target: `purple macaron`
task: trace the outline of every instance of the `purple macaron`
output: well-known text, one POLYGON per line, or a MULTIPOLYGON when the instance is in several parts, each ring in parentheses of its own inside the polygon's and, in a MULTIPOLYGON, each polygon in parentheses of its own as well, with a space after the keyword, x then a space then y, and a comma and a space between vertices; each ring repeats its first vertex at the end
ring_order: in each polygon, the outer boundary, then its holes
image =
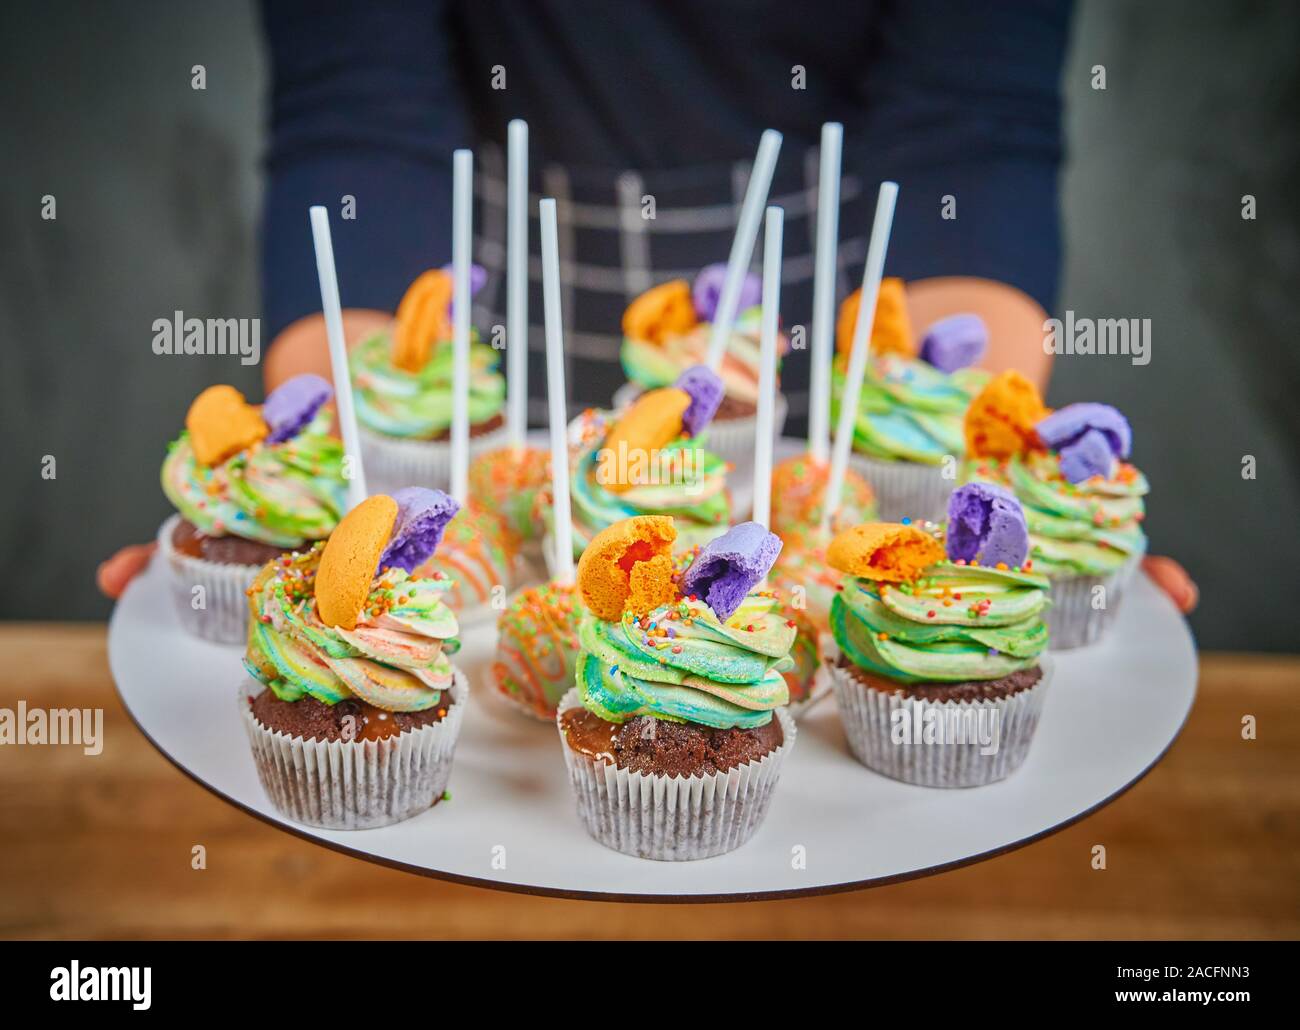
POLYGON ((1059 409, 1039 422, 1034 428, 1045 446, 1059 451, 1078 440, 1092 429, 1105 436, 1113 456, 1126 459, 1131 451, 1132 438, 1131 427, 1123 414, 1110 405, 1089 402, 1071 404, 1059 409))
POLYGON ((974 365, 984 354, 988 344, 989 335, 987 327, 983 320, 974 314, 958 314, 940 320, 931 325, 923 338, 919 355, 921 359, 942 372, 949 373, 974 365))
POLYGON ((692 595, 705 601, 720 621, 726 621, 736 610, 753 587, 762 581, 776 560, 782 548, 782 540, 756 522, 751 521, 737 525, 704 546, 681 578, 679 588, 683 595, 692 595))
POLYGON ((691 437, 697 436, 713 419, 722 401, 725 389, 722 379, 705 365, 697 365, 684 370, 674 385, 688 394, 692 400, 682 416, 682 428, 691 437))
POLYGON ((379 567, 397 567, 411 573, 434 554, 448 524, 461 507, 455 500, 441 490, 418 487, 407 487, 394 492, 391 496, 398 505, 398 512, 388 546, 380 558, 379 567))
MULTIPOLYGON (((716 263, 705 267, 697 275, 692 288, 692 302, 698 318, 702 321, 711 322, 716 314, 727 273, 727 263, 716 263)), ((762 286, 760 278, 750 272, 743 277, 736 312, 741 312, 760 303, 762 296, 762 286)))
POLYGON ((267 396, 262 409, 262 416, 270 431, 267 438, 268 443, 279 443, 293 438, 309 424, 322 406, 333 397, 332 385, 322 377, 310 373, 296 376, 284 382, 267 396))
POLYGON ((1109 439, 1100 430, 1090 429, 1074 441, 1058 450, 1060 472, 1069 483, 1078 484, 1094 476, 1109 478, 1114 468, 1115 457, 1109 439))
POLYGON ((1023 509, 1015 496, 1000 486, 983 482, 972 482, 958 488, 950 497, 947 512, 946 552, 951 561, 962 560, 988 566, 1004 563, 1010 568, 1021 566, 1029 552, 1028 532, 1023 509))

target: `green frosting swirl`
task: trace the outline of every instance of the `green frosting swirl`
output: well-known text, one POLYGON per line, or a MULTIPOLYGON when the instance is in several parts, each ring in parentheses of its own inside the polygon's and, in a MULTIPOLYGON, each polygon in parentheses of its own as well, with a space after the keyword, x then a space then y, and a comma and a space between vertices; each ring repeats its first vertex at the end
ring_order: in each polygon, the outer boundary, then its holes
POLYGON ((638 715, 717 728, 752 727, 768 724, 775 709, 789 702, 788 686, 782 673, 795 667, 789 653, 797 631, 778 611, 779 601, 769 593, 750 594, 727 622, 722 624, 704 602, 683 599, 640 617, 627 612, 617 624, 586 616, 579 629, 580 650, 575 676, 585 707, 606 721, 621 723, 638 715))
MULTIPOLYGON (((365 428, 388 436, 416 439, 432 439, 447 430, 452 422, 453 348, 450 340, 437 344, 424 368, 414 373, 396 367, 391 360, 392 341, 390 331, 381 331, 364 339, 353 348, 349 357, 357 419, 365 428)), ((497 369, 498 355, 492 348, 480 342, 474 333, 470 350, 469 419, 472 425, 487 422, 502 411, 505 397, 505 380, 497 369)))
POLYGON ((729 524, 730 508, 725 481, 727 462, 703 448, 707 433, 695 438, 683 437, 658 450, 658 470, 646 470, 646 481, 618 494, 610 491, 600 481, 600 457, 610 414, 588 410, 577 424, 580 437, 588 442, 577 447, 571 470, 571 488, 574 554, 579 557, 593 535, 618 521, 637 515, 672 515, 675 520, 678 547, 684 549, 708 542, 729 524), (682 476, 668 476, 669 482, 653 482, 664 468, 681 468, 682 476))
POLYGON ((1143 497, 1150 491, 1146 477, 1131 465, 1119 463, 1109 479, 1097 477, 1073 485, 1060 474, 1058 456, 1053 452, 1033 451, 1000 464, 985 460, 968 463, 965 478, 998 482, 1012 491, 1022 503, 1030 536, 1032 562, 1036 570, 1050 577, 1109 575, 1146 550, 1146 538, 1140 526, 1145 514, 1143 497))
POLYGON ((954 564, 945 560, 930 567, 914 584, 888 585, 848 576, 831 604, 831 631, 844 656, 861 668, 899 682, 961 682, 997 679, 1033 665, 1048 643, 1048 630, 1041 616, 1047 604, 1048 579, 1026 572, 954 564))
POLYGON ((281 700, 296 701, 308 695, 330 706, 351 697, 392 712, 419 712, 437 705, 454 677, 449 655, 459 650, 457 619, 442 597, 451 584, 449 579, 411 579, 404 570, 386 567, 376 579, 354 630, 326 626, 317 615, 314 592, 315 578, 324 544, 318 544, 302 554, 287 555, 265 566, 250 591, 250 628, 244 665, 251 675, 269 687, 281 700))
MULTIPOLYGON (((968 367, 947 375, 923 361, 888 354, 869 359, 862 387, 854 433, 854 449, 873 458, 939 465, 947 454, 960 457, 965 451, 963 423, 967 407, 990 377, 985 371, 968 367)), ((838 418, 839 402, 844 388, 845 372, 843 361, 837 361, 832 374, 832 418, 838 418)))
POLYGON ((276 546, 291 547, 328 536, 339 520, 345 503, 345 483, 342 471, 343 446, 329 434, 330 414, 322 410, 300 434, 279 444, 259 443, 212 467, 198 463, 186 431, 170 445, 160 473, 164 493, 182 516, 207 535, 232 535, 276 546))

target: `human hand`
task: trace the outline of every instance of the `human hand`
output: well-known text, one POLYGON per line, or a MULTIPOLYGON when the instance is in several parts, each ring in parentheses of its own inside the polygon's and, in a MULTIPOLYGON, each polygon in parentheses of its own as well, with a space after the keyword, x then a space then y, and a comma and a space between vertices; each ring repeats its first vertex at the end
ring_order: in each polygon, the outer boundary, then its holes
POLYGON ((156 548, 156 543, 125 546, 99 565, 97 572, 97 583, 101 592, 114 601, 119 598, 130 581, 146 567, 156 548))
POLYGON ((1185 569, 1171 558, 1162 556, 1148 556, 1143 559, 1142 568, 1153 581, 1175 604, 1183 614, 1188 614, 1194 610, 1199 600, 1199 589, 1185 569))

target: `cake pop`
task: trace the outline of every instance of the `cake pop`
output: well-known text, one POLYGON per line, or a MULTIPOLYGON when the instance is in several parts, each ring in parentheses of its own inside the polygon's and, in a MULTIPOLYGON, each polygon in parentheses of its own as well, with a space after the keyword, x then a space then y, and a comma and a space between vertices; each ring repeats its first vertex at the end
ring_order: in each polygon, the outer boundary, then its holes
POLYGON ((576 592, 568 475, 563 347, 559 313, 558 255, 554 202, 543 201, 540 207, 548 379, 548 413, 550 417, 550 452, 541 463, 547 471, 558 553, 554 563, 554 579, 545 585, 524 590, 514 598, 498 620, 498 642, 492 681, 500 693, 528 713, 549 721, 555 718, 558 703, 574 683, 579 624, 585 611, 576 592))
POLYGON ((539 549, 542 535, 541 514, 548 502, 544 499, 551 482, 548 450, 527 445, 528 361, 528 261, 527 123, 515 118, 508 126, 506 313, 507 380, 506 417, 506 446, 481 454, 470 467, 468 485, 473 502, 500 518, 515 545, 528 553, 539 549))

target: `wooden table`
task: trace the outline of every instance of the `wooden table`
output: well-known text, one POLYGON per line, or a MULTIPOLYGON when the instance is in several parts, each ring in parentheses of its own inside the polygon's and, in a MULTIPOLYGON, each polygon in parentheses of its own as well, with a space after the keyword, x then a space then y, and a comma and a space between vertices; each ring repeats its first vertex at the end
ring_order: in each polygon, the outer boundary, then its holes
POLYGON ((1300 930, 1300 656, 1203 655, 1199 696, 1183 735, 1153 772, 1108 808, 1054 836, 998 858, 938 876, 855 893, 752 904, 659 906, 554 900, 455 885, 370 865, 295 838, 225 804, 170 765, 134 728, 111 686, 102 624, 0 624, 0 707, 103 707, 106 747, 94 758, 71 746, 0 746, 0 937, 525 937, 529 938, 714 937, 819 937, 1296 938, 1300 930), (1243 741, 1240 726, 1244 715, 1256 716, 1258 740, 1243 741), (1099 842, 1107 847, 1107 869, 1093 870, 1090 850, 1099 842), (206 869, 191 868, 194 846, 206 849, 206 869))

